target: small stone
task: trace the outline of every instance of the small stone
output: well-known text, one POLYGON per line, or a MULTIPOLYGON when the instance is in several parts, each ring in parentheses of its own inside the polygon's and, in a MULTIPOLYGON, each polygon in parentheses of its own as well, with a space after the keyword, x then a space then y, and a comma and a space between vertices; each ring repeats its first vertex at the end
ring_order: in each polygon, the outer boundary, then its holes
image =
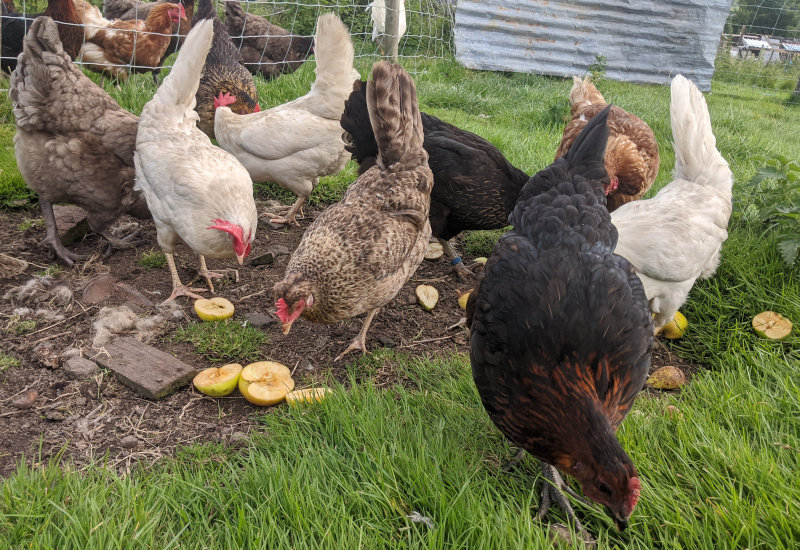
POLYGON ((668 390, 674 390, 680 388, 687 382, 684 374, 681 370, 674 366, 664 366, 657 370, 647 379, 646 384, 650 387, 657 389, 668 390))
POLYGON ((378 341, 382 346, 387 347, 395 347, 396 345, 395 341, 388 337, 384 335, 382 335, 378 337, 378 341))
POLYGON ((118 289, 115 278, 108 274, 102 274, 90 280, 84 287, 82 293, 82 301, 88 304, 95 304, 103 302, 109 299, 118 289))
POLYGON ((252 259, 249 263, 253 266, 268 265, 274 263, 274 254, 270 252, 259 256, 252 259))
POLYGON ((86 397, 82 396, 81 396, 77 398, 76 397, 75 404, 77 406, 82 407, 86 405, 88 401, 86 397))
POLYGON ((290 253, 288 247, 281 245, 272 245, 268 247, 268 252, 273 254, 274 256, 285 255, 289 255, 290 253))
POLYGON ((45 413, 45 418, 50 421, 57 422, 63 421, 67 418, 65 414, 59 411, 55 410, 50 410, 45 413))
POLYGON ((89 233, 90 229, 86 216, 86 211, 77 206, 71 205, 54 205, 53 209, 57 230, 64 245, 68 246, 79 240, 89 233))
POLYGON ((411 293, 410 293, 406 295, 405 300, 408 305, 416 305, 417 303, 417 298, 415 294, 411 293))
POLYGON ((141 307, 150 308, 154 307, 154 304, 147 297, 130 285, 126 283, 119 283, 118 286, 119 293, 129 302, 141 307))
POLYGON ((30 390, 18 396, 11 402, 12 406, 18 409, 26 409, 31 408, 38 397, 38 390, 30 390))
POLYGON ((268 314, 264 314, 255 312, 245 314, 245 318, 248 324, 256 328, 266 328, 276 323, 277 323, 276 319, 268 314))
POLYGON ((304 371, 310 372, 316 370, 316 368, 313 364, 308 358, 303 358, 299 364, 299 368, 304 371))
POLYGON ((231 434, 229 438, 229 443, 232 445, 240 445, 245 443, 248 439, 248 435, 245 433, 240 431, 236 431, 231 434))
POLYGON ((91 377, 98 372, 99 368, 96 363, 86 358, 80 357, 72 357, 64 362, 63 368, 65 372, 69 373, 74 379, 86 379, 91 377))
POLYGON ((669 405, 665 408, 664 413, 667 417, 674 418, 682 418, 683 416, 682 412, 674 405, 669 405))
POLYGON ((131 449, 135 448, 138 444, 138 440, 134 435, 130 435, 123 438, 120 442, 121 446, 126 449, 131 449))
POLYGON ((45 367, 53 369, 57 368, 59 363, 59 358, 57 353, 53 349, 51 344, 47 342, 43 342, 32 349, 31 356, 33 362, 45 367))

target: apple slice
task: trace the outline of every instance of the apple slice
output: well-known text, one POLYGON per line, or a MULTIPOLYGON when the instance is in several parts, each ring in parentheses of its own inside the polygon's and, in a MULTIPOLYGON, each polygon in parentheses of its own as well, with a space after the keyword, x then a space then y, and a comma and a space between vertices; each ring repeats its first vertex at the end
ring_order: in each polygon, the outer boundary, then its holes
POLYGON ((442 245, 438 242, 430 242, 427 247, 426 251, 424 255, 424 259, 429 260, 436 260, 442 257, 444 253, 442 245))
POLYGON ((680 311, 676 311, 672 320, 665 324, 661 329, 660 334, 669 339, 678 339, 683 336, 688 326, 688 322, 685 316, 680 311))
POLYGON ((301 404, 305 403, 320 402, 325 396, 325 395, 332 392, 331 388, 323 387, 318 387, 316 388, 310 388, 291 391, 286 396, 286 401, 290 406, 295 407, 301 404))
POLYGON ((196 375, 193 380, 194 386, 201 392, 209 396, 218 397, 225 396, 231 393, 237 385, 243 368, 240 364, 228 364, 218 368, 213 367, 205 369, 196 375))
POLYGON ((239 380, 239 390, 248 401, 258 406, 268 406, 276 404, 284 400, 287 394, 294 389, 295 383, 288 368, 280 363, 269 361, 263 361, 247 365, 242 371, 239 380))
POLYGON ((772 311, 765 311, 755 316, 752 320, 752 325, 756 333, 761 337, 772 339, 781 339, 789 335, 792 330, 792 325, 791 321, 780 314, 772 311))
POLYGON ((478 257, 474 259, 474 263, 479 264, 485 266, 488 260, 486 257, 478 257))
POLYGON ((466 310, 468 300, 471 293, 474 289, 471 289, 465 292, 456 291, 458 294, 458 305, 462 310, 466 310))
POLYGON ((204 321, 220 321, 231 317, 234 313, 234 305, 228 300, 221 297, 216 297, 208 299, 197 299, 194 303, 194 309, 197 315, 204 321))
POLYGON ((435 307, 438 302, 439 296, 438 290, 434 287, 429 285, 420 285, 416 287, 415 292, 419 302, 423 309, 430 311, 435 307))

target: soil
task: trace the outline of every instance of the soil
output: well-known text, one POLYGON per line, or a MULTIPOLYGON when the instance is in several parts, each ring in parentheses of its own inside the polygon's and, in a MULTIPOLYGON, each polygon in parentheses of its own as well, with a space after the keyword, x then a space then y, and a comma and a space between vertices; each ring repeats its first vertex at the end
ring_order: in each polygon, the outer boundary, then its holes
MULTIPOLYGON (((252 406, 236 393, 226 398, 207 398, 189 385, 160 400, 154 402, 137 395, 106 370, 82 377, 64 369, 64 351, 78 348, 89 360, 99 352, 91 346, 95 334, 91 325, 101 307, 125 304, 142 317, 160 312, 157 304, 171 294, 171 283, 167 268, 147 269, 138 263, 144 252, 158 249, 154 224, 125 218, 116 223, 123 235, 137 223, 143 243, 101 259, 107 245, 93 233, 67 248, 93 258, 51 275, 47 287, 25 299, 0 298, 0 351, 19 359, 21 364, 0 371, 0 476, 9 476, 22 460, 37 464, 59 454, 79 467, 98 457, 123 473, 140 460, 150 461, 170 455, 177 447, 205 440, 235 445, 243 442, 265 409, 252 406), (142 294, 118 293, 99 303, 89 304, 82 293, 87 282, 105 272, 142 294), (35 329, 21 333, 19 320, 36 319, 35 329), (28 308, 36 313, 13 314, 17 308, 28 308)), ((366 339, 369 351, 389 347, 406 354, 428 357, 438 354, 467 351, 467 332, 463 327, 451 328, 464 316, 457 304, 457 290, 467 291, 472 285, 455 277, 446 258, 424 262, 396 298, 375 317, 366 339), (432 284, 439 290, 440 300, 433 312, 425 312, 417 303, 413 289, 420 283, 432 284)), ((349 385, 354 369, 348 369, 359 356, 352 354, 333 362, 360 330, 363 317, 332 325, 321 325, 298 319, 286 337, 276 322, 262 328, 268 334, 257 359, 274 359, 294 369, 298 389, 333 378, 349 385)), ((238 269, 238 282, 231 273, 217 284, 217 294, 230 299, 237 309, 233 321, 244 322, 248 315, 274 312, 271 288, 283 275, 290 255, 280 252, 269 265, 252 266, 248 261, 238 269)), ((0 280, 0 297, 57 262, 48 247, 39 245, 45 234, 43 225, 19 229, 27 219, 42 220, 39 210, 0 212, 0 226, 7 228, 0 252, 30 263, 22 274, 0 280)), ((188 343, 174 341, 175 330, 195 318, 190 300, 178 298, 181 308, 166 313, 167 322, 155 333, 137 335, 199 370, 212 365, 188 343)), ((291 253, 297 246, 304 230, 321 210, 311 210, 300 221, 301 227, 260 227, 250 260, 270 251, 291 253)), ((672 363, 689 376, 699 366, 678 359, 659 341, 653 356, 653 369, 672 363)), ((187 249, 179 250, 176 256, 180 278, 186 283, 197 277, 195 258, 187 249)), ((381 386, 400 381, 389 360, 369 376, 381 386)), ((232 267, 231 261, 208 260, 210 270, 232 267)))

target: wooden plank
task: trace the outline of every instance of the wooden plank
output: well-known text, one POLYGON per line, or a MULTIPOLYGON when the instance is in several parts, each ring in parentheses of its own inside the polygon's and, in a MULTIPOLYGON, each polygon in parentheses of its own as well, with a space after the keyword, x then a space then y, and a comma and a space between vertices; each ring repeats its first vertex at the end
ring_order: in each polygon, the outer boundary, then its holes
POLYGON ((159 399, 189 382, 199 370, 160 350, 130 337, 119 337, 103 347, 107 353, 100 353, 94 360, 100 365, 113 371, 121 382, 145 397, 151 399, 159 399))

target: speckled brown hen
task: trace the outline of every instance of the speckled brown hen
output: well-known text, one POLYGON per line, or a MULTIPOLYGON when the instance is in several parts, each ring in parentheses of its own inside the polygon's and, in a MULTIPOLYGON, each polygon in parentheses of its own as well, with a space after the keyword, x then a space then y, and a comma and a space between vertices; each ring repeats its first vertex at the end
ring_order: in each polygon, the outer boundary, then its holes
POLYGON ((620 530, 625 528, 639 497, 640 483, 636 469, 615 435, 647 378, 653 341, 652 322, 644 289, 631 264, 614 252, 618 234, 604 205, 603 188, 608 181, 602 160, 607 137, 606 109, 590 121, 566 156, 533 176, 523 189, 509 221, 515 228, 500 238, 466 307, 470 326, 470 356, 473 375, 480 397, 492 421, 512 442, 542 460, 546 482, 539 514, 541 519, 554 499, 574 522, 577 530, 582 530, 561 490, 569 491, 555 468, 579 480, 585 496, 604 505, 620 530))
MULTIPOLYGON (((605 157, 605 165, 609 178, 609 184, 606 188, 607 206, 610 213, 623 204, 639 199, 652 185, 658 175, 659 165, 659 157, 658 146, 653 132, 646 122, 618 107, 612 106, 608 119, 609 136, 605 157)), ((564 156, 589 120, 609 106, 588 75, 583 80, 573 76, 574 84, 569 97, 571 107, 572 119, 565 128, 560 145, 556 153, 556 159, 564 156)))
POLYGON ((66 250, 58 237, 52 206, 53 201, 77 204, 86 210, 91 228, 117 245, 122 244, 106 232, 109 225, 125 212, 141 217, 150 217, 145 198, 134 190, 134 167, 133 158, 139 118, 123 109, 107 94, 82 73, 63 50, 53 20, 42 16, 34 22, 25 39, 24 51, 11 78, 9 95, 12 101, 17 127, 14 144, 18 167, 28 185, 37 192, 47 228, 47 241, 63 261, 69 265, 81 258, 66 250))
POLYGON ((414 82, 399 65, 379 61, 373 67, 373 80, 367 84, 367 103, 379 150, 375 165, 349 186, 341 201, 325 210, 307 230, 290 260, 284 279, 274 287, 278 316, 285 334, 300 315, 313 322, 333 323, 367 313, 362 329, 350 345, 336 360, 353 350, 366 351, 365 336, 372 319, 381 307, 394 298, 422 261, 431 232, 428 216, 433 178, 427 163, 428 156, 422 146, 423 132, 414 82))
POLYGON ((197 92, 195 111, 199 114, 198 127, 210 137, 214 139, 215 110, 220 106, 228 106, 236 114, 247 114, 261 111, 257 101, 257 91, 253 77, 247 69, 242 65, 240 52, 231 39, 210 0, 200 0, 197 5, 197 9, 192 22, 192 26, 202 19, 209 19, 213 21, 214 35, 212 45, 206 58, 206 62, 197 92))

